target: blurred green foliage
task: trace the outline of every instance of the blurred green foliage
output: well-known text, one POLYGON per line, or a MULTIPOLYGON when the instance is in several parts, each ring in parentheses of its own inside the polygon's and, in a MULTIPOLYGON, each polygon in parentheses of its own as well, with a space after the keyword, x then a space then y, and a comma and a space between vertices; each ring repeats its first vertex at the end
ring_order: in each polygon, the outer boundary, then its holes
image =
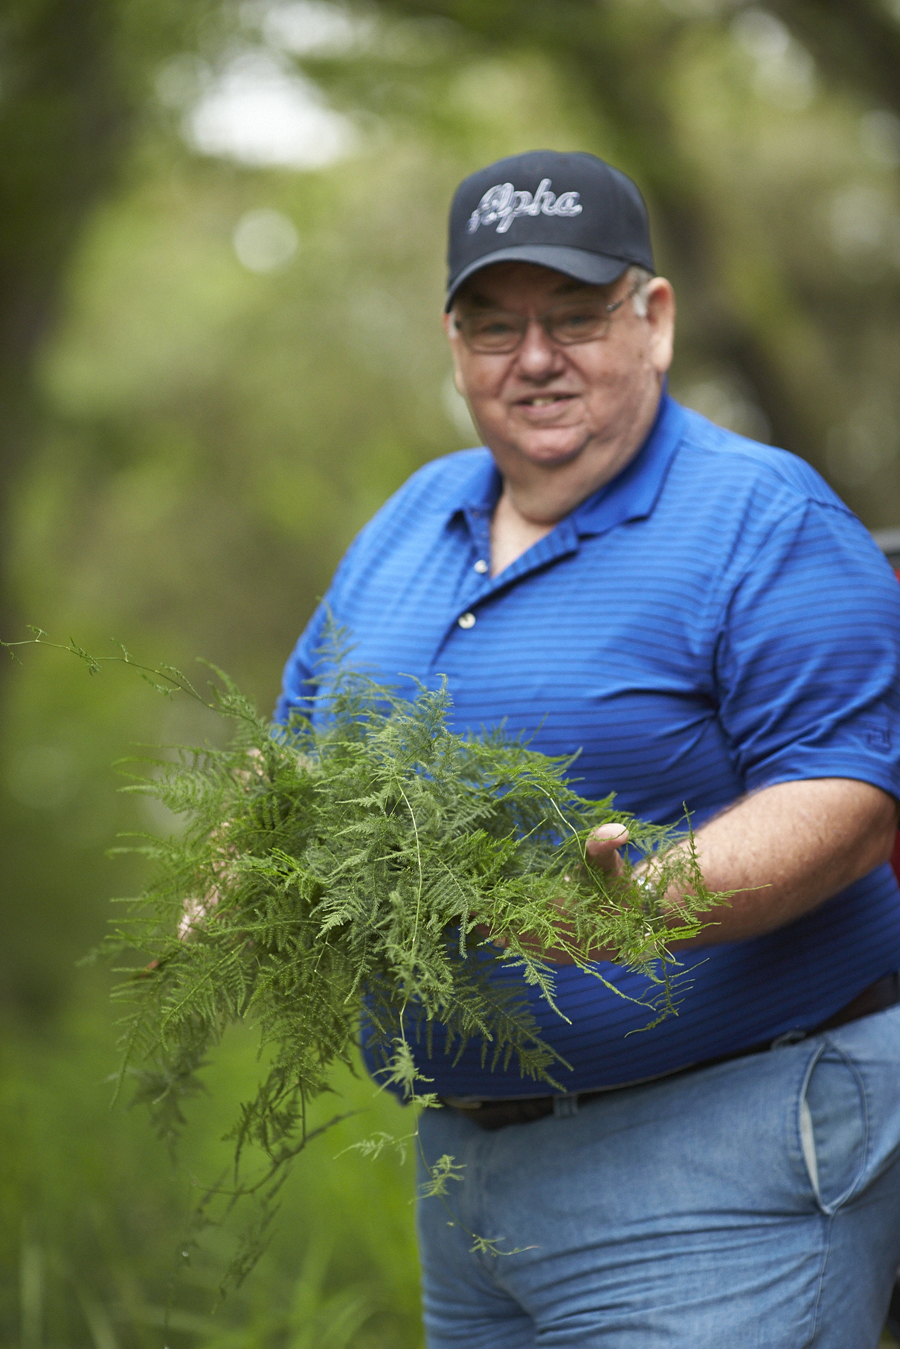
MULTIPOLYGON (((281 664, 352 534, 418 463, 477 440, 451 383, 440 332, 444 212, 457 180, 493 158, 540 145, 594 150, 633 173, 648 194, 660 267, 677 285, 681 318, 673 391, 718 420, 806 455, 873 528, 900 525, 900 10, 890 0, 776 0, 764 7, 733 0, 401 0, 336 9, 320 3, 128 0, 13 0, 0 18, 0 394, 0 518, 3 522, 2 637, 22 636, 25 621, 99 650, 114 636, 151 661, 214 660, 266 709, 273 703, 281 664), (233 89, 239 74, 311 97, 305 77, 341 115, 343 156, 305 168, 202 153, 196 111, 233 89)), ((215 1087, 195 1104, 207 1143, 175 1169, 139 1114, 107 1109, 115 1039, 103 972, 74 965, 102 933, 111 896, 138 888, 135 861, 103 856, 118 830, 173 826, 117 792, 114 764, 134 743, 202 740, 220 734, 211 719, 117 671, 93 680, 61 655, 31 650, 4 670, 0 811, 5 879, 0 908, 0 1132, 0 1342, 30 1349, 160 1345, 413 1346, 419 1344, 409 1171, 337 1151, 375 1126, 402 1132, 395 1105, 348 1078, 346 1093, 367 1110, 299 1166, 272 1249, 240 1296, 209 1317, 222 1234, 209 1232, 170 1292, 179 1235, 188 1229, 192 1170, 207 1179, 221 1162, 215 1087)), ((237 1034, 216 1071, 250 1079, 253 1051, 237 1034)))
MULTIPOLYGON (((338 1083, 340 1109, 360 1112, 320 1140, 313 1165, 300 1168, 285 1191, 273 1242, 251 1281, 219 1307, 214 1289, 234 1246, 238 1227, 193 1231, 188 1217, 197 1196, 193 1178, 228 1177, 231 1146, 220 1142, 223 1121, 215 1105, 216 1083, 250 1087, 256 1064, 250 1037, 234 1036, 210 1076, 210 1096, 194 1103, 199 1126, 193 1147, 185 1146, 175 1167, 150 1133, 144 1112, 110 1111, 111 1029, 99 984, 85 988, 51 1039, 19 1035, 0 1056, 0 1202, 5 1219, 0 1229, 0 1343, 32 1349, 36 1346, 191 1346, 304 1349, 417 1345, 420 1339, 411 1216, 412 1166, 401 1167, 394 1155, 373 1159, 345 1150, 359 1134, 382 1129, 401 1135, 409 1128, 393 1098, 375 1095, 371 1082, 346 1075, 338 1083)), ((334 1097, 316 1112, 325 1119, 336 1112, 334 1097)))

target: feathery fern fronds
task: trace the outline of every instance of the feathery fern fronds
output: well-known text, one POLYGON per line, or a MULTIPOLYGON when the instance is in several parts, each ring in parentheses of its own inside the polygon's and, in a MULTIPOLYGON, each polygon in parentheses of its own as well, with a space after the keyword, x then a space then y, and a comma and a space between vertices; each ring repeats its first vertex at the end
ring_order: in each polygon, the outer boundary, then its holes
MULTIPOLYGON (((151 882, 106 943, 107 951, 149 954, 151 964, 129 969, 115 994, 125 1011, 122 1074, 132 1077, 163 1135, 174 1141, 184 1123, 183 1103, 229 1024, 249 1019, 258 1026, 267 1064, 254 1097, 239 1106, 230 1136, 235 1144, 234 1197, 254 1191, 272 1201, 293 1158, 308 1141, 307 1105, 328 1087, 333 1066, 351 1061, 363 1014, 367 1035, 389 1063, 388 1077, 422 1101, 410 1036, 440 1025, 443 1042, 461 1047, 477 1036, 488 1065, 515 1063, 525 1079, 553 1084, 554 1052, 540 1038, 524 997, 493 974, 511 961, 552 1005, 553 969, 540 950, 561 947, 581 968, 602 979, 590 953, 612 948, 623 963, 647 973, 657 994, 647 1003, 651 1023, 672 1011, 670 943, 700 931, 703 912, 720 899, 705 888, 692 847, 673 849, 674 831, 642 822, 614 808, 611 797, 595 803, 579 796, 568 779, 571 759, 551 759, 500 733, 465 739, 447 729, 448 693, 419 687, 410 700, 338 664, 316 721, 300 716, 275 733, 225 676, 209 702, 173 667, 141 670, 158 688, 179 688, 219 711, 234 727, 229 747, 187 749, 126 789, 151 795, 185 819, 185 831, 174 838, 143 838, 137 846, 153 863, 151 882), (686 897, 680 927, 656 909, 630 869, 619 879, 587 864, 586 843, 592 828, 612 822, 626 824, 637 855, 649 859, 660 892, 678 883, 686 897), (255 1180, 242 1180, 239 1164, 247 1147, 262 1149, 268 1165, 255 1180), (560 897, 565 897, 567 926, 560 929, 560 897)), ((87 660, 93 674, 101 664, 72 644, 68 649, 87 660)))

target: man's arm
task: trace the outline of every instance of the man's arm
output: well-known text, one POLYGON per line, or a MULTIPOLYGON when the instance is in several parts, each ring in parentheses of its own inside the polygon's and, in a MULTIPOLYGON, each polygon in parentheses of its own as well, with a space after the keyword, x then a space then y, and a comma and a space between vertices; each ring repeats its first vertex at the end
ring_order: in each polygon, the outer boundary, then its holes
MULTIPOLYGON (((712 925, 685 946, 697 946, 758 936, 794 921, 890 858, 898 823, 898 802, 881 789, 861 781, 839 778, 824 778, 780 783, 751 794, 698 830, 696 840, 700 869, 710 891, 738 890, 728 905, 710 914, 712 925)), ((674 913, 678 909, 678 895, 666 896, 674 913)))
MULTIPOLYGON (((699 866, 710 891, 738 891, 727 905, 711 911, 708 927, 697 937, 678 945, 699 946, 758 936, 792 922, 890 858, 898 824, 898 802, 881 789, 861 781, 840 777, 785 782, 762 789, 744 798, 700 828, 695 835, 699 866)), ((617 872, 622 868, 621 858, 615 848, 626 840, 610 831, 587 846, 596 864, 617 872)), ((663 900, 677 921, 679 895, 671 891, 663 900)))

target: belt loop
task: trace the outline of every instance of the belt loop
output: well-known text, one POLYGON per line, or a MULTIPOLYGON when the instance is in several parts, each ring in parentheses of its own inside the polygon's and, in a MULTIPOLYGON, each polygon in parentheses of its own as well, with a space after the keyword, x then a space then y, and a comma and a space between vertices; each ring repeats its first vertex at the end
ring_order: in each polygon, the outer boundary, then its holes
POLYGON ((553 1100, 553 1113, 558 1118, 568 1118, 577 1114, 578 1110, 578 1094, 566 1095, 555 1096, 553 1100))
POLYGON ((769 1047, 770 1050, 775 1050, 793 1045, 801 1042, 807 1038, 807 1032, 799 1029, 793 1029, 782 1034, 773 1039, 769 1047))

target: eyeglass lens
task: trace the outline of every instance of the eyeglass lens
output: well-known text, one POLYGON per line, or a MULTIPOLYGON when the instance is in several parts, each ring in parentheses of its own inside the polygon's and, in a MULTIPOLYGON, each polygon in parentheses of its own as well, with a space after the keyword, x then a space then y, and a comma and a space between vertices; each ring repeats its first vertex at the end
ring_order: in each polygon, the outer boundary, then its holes
MULTIPOLYGON (((524 339, 529 321, 527 317, 514 311, 486 310, 458 318, 455 324, 467 345, 473 350, 481 352, 505 353, 515 350, 524 339)), ((569 345, 595 340, 605 335, 611 323, 611 315, 606 305, 596 302, 583 302, 549 311, 538 319, 550 339, 558 344, 569 345)))

